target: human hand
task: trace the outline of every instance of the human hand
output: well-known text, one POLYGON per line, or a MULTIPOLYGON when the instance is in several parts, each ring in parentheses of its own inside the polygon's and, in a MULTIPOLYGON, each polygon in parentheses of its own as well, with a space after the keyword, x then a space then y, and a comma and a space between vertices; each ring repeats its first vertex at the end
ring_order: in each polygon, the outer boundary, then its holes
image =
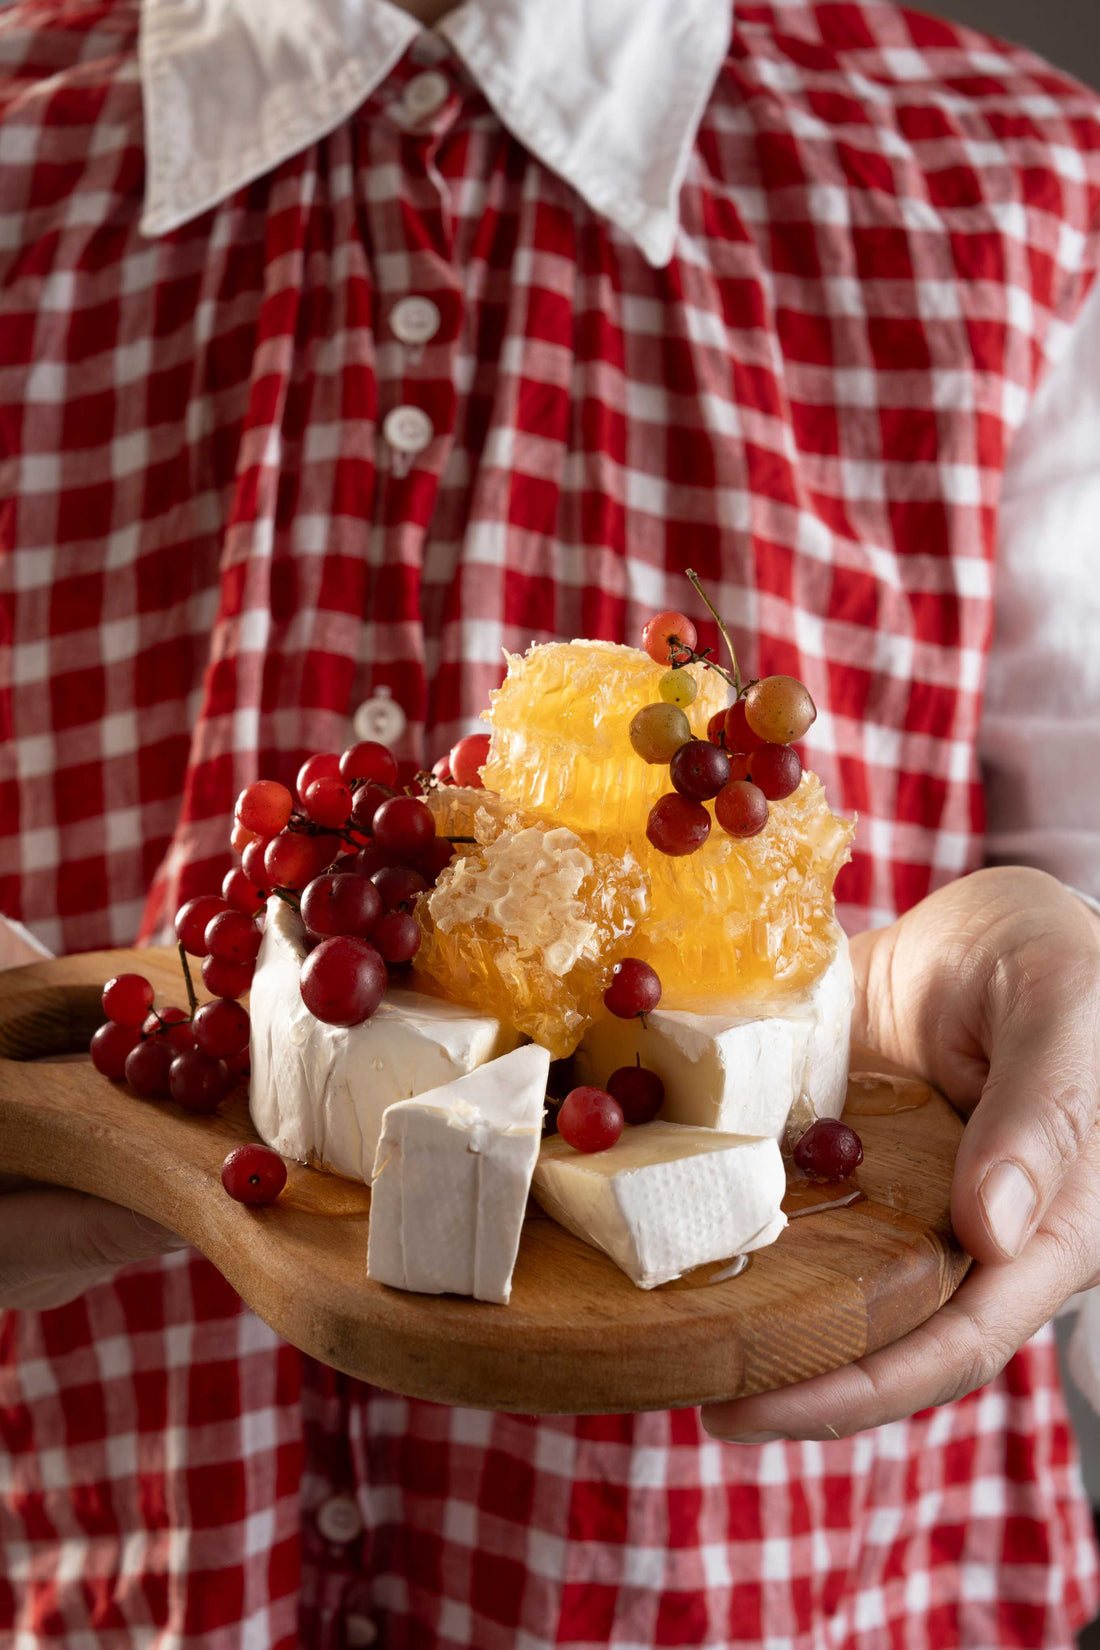
POLYGON ((976 1262, 956 1294, 926 1322, 896 1343, 840 1369, 777 1391, 704 1407, 703 1424, 715 1436, 736 1441, 839 1438, 958 1398, 990 1381, 1069 1296, 1100 1278, 1100 1132, 1096 1127, 1100 1080, 1100 920, 1054 878, 1028 868, 1003 868, 976 872, 933 894, 889 927, 859 936, 851 945, 858 998, 852 1034, 934 1084, 968 1117, 953 1173, 951 1212, 956 1236, 976 1262))

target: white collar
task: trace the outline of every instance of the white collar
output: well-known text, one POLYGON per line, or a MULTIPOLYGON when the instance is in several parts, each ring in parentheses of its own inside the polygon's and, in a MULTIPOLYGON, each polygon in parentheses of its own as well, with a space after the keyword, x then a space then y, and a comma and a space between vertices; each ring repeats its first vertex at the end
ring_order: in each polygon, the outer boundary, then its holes
MULTIPOLYGON (((729 44, 730 0, 467 0, 438 24, 437 32, 455 50, 507 129, 544 164, 571 184, 591 207, 630 235, 653 265, 664 265, 671 259, 679 220, 678 199, 700 120, 729 44)), ((147 178, 142 230, 153 236, 175 229, 336 128, 377 88, 424 29, 412 16, 387 0, 142 0, 141 65, 146 127, 147 178)))

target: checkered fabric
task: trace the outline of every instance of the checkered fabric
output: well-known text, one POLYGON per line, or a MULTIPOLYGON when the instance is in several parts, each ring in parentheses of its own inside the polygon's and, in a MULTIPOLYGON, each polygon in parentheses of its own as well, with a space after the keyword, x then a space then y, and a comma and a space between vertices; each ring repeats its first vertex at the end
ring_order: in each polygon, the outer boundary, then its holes
MULTIPOLYGON (((415 67, 406 58, 350 121, 197 220, 156 242, 141 237, 142 125, 132 0, 24 0, 0 13, 0 673, 2 905, 58 950, 117 944, 157 932, 180 897, 213 887, 227 865, 226 819, 239 786, 345 742, 350 709, 381 685, 407 712, 404 759, 429 760, 474 726, 507 648, 574 634, 632 640, 653 609, 685 606, 708 645, 718 638, 679 574, 694 564, 731 621, 746 669, 804 677, 821 710, 806 746, 837 807, 861 814, 860 844, 839 888, 849 926, 881 922, 982 858, 975 753, 1002 468, 1036 381, 1096 274, 1100 131, 1096 100, 1023 53, 883 3, 739 4, 732 46, 697 138, 674 260, 658 269, 508 135, 457 61, 444 61, 451 96, 422 130, 404 131, 389 111, 415 67), (407 294, 431 297, 443 325, 419 350, 398 343, 387 318, 407 294), (415 458, 388 450, 380 422, 398 404, 425 411, 434 433, 415 458)), ((126 1273, 52 1313, 7 1315, 0 1326, 0 1627, 11 1645, 218 1650, 381 1643, 390 1650, 763 1645, 864 1650, 1065 1645, 1098 1598, 1094 1554, 1049 1339, 1035 1341, 981 1394, 849 1442, 740 1448, 706 1440, 694 1412, 575 1420, 494 1416, 406 1401, 344 1380, 280 1344, 203 1260, 185 1253, 126 1273)))

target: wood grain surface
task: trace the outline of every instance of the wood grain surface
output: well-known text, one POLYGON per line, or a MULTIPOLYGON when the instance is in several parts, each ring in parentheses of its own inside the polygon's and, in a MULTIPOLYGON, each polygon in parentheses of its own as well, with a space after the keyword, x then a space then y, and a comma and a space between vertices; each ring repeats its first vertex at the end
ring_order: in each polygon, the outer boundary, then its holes
POLYGON ((525 1225, 508 1308, 458 1298, 420 1296, 377 1285, 365 1276, 370 1191, 357 1183, 291 1163, 287 1186, 274 1206, 252 1211, 230 1200, 220 1185, 220 1165, 231 1144, 254 1137, 244 1097, 228 1102, 214 1119, 189 1116, 171 1103, 142 1101, 70 1056, 83 1051, 99 1018, 99 986, 114 973, 134 969, 152 979, 159 1004, 185 1002, 178 959, 173 951, 87 953, 0 974, 0 1171, 79 1189, 133 1208, 179 1231, 214 1263, 256 1313, 295 1346, 342 1371, 401 1394, 468 1406, 526 1413, 609 1413, 682 1406, 774 1388, 847 1363, 900 1337, 935 1311, 961 1282, 969 1263, 949 1228, 949 1187, 962 1122, 942 1097, 911 1084, 905 1110, 882 1112, 876 1097, 890 1095, 866 1073, 892 1069, 869 1051, 854 1051, 849 1103, 866 1155, 854 1181, 864 1195, 852 1204, 799 1217, 735 1279, 707 1284, 718 1265, 652 1291, 639 1290, 606 1258, 539 1213, 525 1225))

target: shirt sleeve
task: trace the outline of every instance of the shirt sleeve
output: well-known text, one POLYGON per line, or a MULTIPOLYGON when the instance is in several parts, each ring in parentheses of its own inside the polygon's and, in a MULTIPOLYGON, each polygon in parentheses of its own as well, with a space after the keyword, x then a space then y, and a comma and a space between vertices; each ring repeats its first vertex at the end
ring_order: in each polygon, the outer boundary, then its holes
POLYGON ((1094 896, 1100 896, 1100 281, 1063 342, 1062 352, 1043 380, 1010 452, 1003 488, 994 632, 978 746, 987 800, 986 863, 1033 865, 1094 896))

